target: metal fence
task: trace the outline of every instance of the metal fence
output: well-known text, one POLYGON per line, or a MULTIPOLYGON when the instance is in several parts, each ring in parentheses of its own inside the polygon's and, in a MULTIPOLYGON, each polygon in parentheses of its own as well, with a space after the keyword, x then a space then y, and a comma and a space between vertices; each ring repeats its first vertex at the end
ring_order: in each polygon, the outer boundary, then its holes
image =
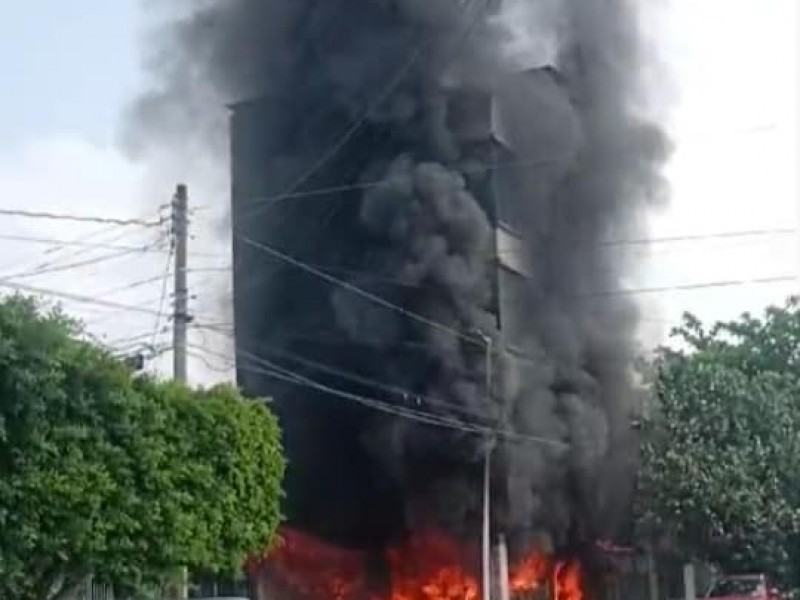
MULTIPOLYGON (((243 576, 228 579, 209 577, 196 577, 189 587, 188 594, 189 599, 196 598, 213 598, 218 596, 236 598, 250 598, 249 585, 247 578, 243 576)), ((113 587, 88 580, 71 596, 69 600, 132 600, 127 598, 114 597, 113 587)), ((146 597, 158 598, 162 600, 177 597, 173 594, 169 594, 169 590, 154 590, 146 597)))
POLYGON ((114 600, 114 596, 112 588, 109 586, 88 581, 78 591, 75 596, 75 600, 114 600))

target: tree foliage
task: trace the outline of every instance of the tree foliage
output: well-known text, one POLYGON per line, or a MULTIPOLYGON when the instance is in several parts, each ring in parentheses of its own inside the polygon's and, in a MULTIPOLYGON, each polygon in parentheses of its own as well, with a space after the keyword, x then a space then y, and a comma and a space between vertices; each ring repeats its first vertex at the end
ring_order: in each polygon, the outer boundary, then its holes
POLYGON ((680 349, 662 350, 656 362, 656 413, 644 424, 639 502, 640 524, 650 532, 666 535, 697 557, 711 560, 732 571, 766 570, 786 581, 796 577, 797 546, 800 530, 800 314, 800 305, 793 299, 784 308, 770 307, 761 319, 746 315, 734 322, 718 323, 707 331, 697 319, 687 314, 683 326, 674 331, 680 349))
POLYGON ((195 392, 181 385, 137 378, 102 349, 80 340, 78 326, 57 311, 44 311, 31 299, 16 297, 0 300, 0 598, 34 599, 61 598, 90 575, 131 591, 161 582, 181 566, 225 573, 241 566, 248 554, 261 551, 271 542, 280 519, 279 506, 284 465, 277 422, 263 404, 242 399, 236 390, 225 386, 195 392))

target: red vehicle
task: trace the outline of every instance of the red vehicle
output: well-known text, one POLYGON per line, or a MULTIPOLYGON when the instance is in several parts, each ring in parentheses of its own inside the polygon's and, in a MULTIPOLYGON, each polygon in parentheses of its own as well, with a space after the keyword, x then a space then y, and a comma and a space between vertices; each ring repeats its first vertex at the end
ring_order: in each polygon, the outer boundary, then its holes
POLYGON ((765 574, 752 574, 750 575, 739 575, 722 577, 713 584, 706 595, 706 599, 721 600, 781 600, 781 594, 765 574))

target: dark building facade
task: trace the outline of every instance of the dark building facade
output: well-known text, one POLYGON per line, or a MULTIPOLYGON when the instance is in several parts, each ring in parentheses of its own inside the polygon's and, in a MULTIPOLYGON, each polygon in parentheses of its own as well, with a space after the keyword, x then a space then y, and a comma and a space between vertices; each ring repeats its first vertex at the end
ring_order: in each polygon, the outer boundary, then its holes
MULTIPOLYGON (((287 120, 280 104, 292 100, 269 96, 231 106, 232 210, 234 232, 234 303, 238 382, 247 394, 271 397, 281 422, 289 461, 287 513, 290 523, 332 540, 360 545, 382 545, 402 509, 402 494, 391 476, 354 481, 369 469, 372 459, 363 446, 372 442, 357 438, 331 437, 330 421, 347 422, 356 432, 361 421, 371 417, 369 409, 269 375, 266 360, 330 386, 373 397, 376 389, 358 382, 386 369, 386 356, 376 357, 369 347, 353 342, 339 329, 331 299, 332 283, 256 247, 260 242, 339 280, 353 281, 378 295, 391 295, 394 283, 362 271, 363 232, 357 223, 360 201, 365 188, 364 173, 379 156, 391 157, 408 150, 408 141, 370 122, 349 137, 345 152, 336 146, 350 119, 344 113, 307 111, 302 120, 287 120), (328 523, 319 512, 327 509, 338 518, 328 523)), ((459 167, 473 195, 481 205, 494 229, 491 312, 504 347, 511 351, 522 346, 524 311, 520 287, 535 267, 521 224, 524 210, 549 204, 519 197, 512 191, 521 187, 547 195, 558 164, 569 161, 578 144, 578 124, 557 72, 547 68, 517 74, 519 87, 534 86, 537 93, 520 95, 538 102, 529 108, 542 114, 538 131, 524 131, 505 119, 504 104, 517 101, 510 85, 504 98, 468 89, 451 90, 447 98, 447 124, 459 147, 459 167), (576 130, 572 137, 562 134, 565 126, 576 130), (526 178, 526 186, 516 185, 515 178, 526 178)), ((412 352, 397 356, 398 369, 415 369, 412 352)), ((549 214, 523 220, 548 225, 549 214)))

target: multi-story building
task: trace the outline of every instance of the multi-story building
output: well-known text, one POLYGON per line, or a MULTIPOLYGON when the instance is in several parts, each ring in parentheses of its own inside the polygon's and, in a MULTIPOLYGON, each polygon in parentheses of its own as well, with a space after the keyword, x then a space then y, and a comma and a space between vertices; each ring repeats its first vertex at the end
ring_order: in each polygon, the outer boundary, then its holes
MULTIPOLYGON (((351 121, 345 115, 286 107, 294 99, 269 96, 231 106, 232 195, 234 239, 234 305, 239 385, 249 394, 272 397, 284 431, 284 440, 290 463, 288 518, 299 526, 314 529, 316 534, 335 539, 345 539, 354 529, 348 517, 370 526, 355 529, 374 532, 375 539, 357 539, 356 543, 379 543, 387 522, 401 509, 390 481, 350 482, 370 460, 361 447, 363 440, 331 438, 330 422, 349 422, 356 429, 366 410, 272 378, 254 355, 302 372, 304 366, 294 355, 324 363, 348 372, 369 373, 369 351, 352 344, 337 327, 330 300, 332 284, 257 248, 254 240, 341 279, 349 279, 360 247, 357 213, 362 190, 358 177, 379 156, 393 157, 406 149, 407 141, 367 123, 341 148, 337 148, 338 137, 351 121), (332 523, 320 517, 321 510, 345 516, 332 523)), ((520 197, 520 188, 531 194, 550 194, 550 182, 577 149, 578 126, 568 97, 554 69, 546 68, 520 73, 499 96, 467 89, 452 90, 447 101, 447 121, 466 164, 482 165, 487 168, 465 169, 466 181, 496 230, 493 314, 506 346, 513 348, 525 317, 520 284, 535 268, 521 234, 524 228, 546 227, 551 203, 538 198, 520 197), (503 109, 522 101, 527 103, 524 111, 503 109), (514 122, 513 114, 533 115, 523 123, 514 122)), ((341 388, 361 389, 351 381, 327 379, 341 388)))

